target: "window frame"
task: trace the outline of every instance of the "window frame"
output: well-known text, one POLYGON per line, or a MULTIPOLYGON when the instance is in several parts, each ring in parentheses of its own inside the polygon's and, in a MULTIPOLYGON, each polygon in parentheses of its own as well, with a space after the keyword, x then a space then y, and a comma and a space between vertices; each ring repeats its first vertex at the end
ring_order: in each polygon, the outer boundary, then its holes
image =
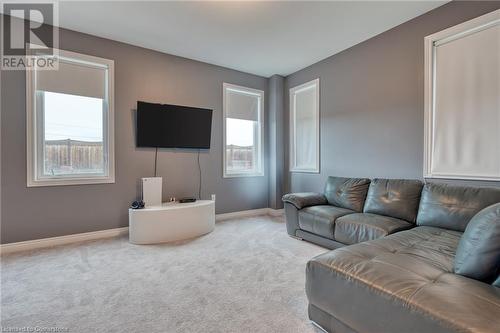
POLYGON ((320 173, 320 96, 320 78, 315 79, 289 89, 289 156, 289 172, 294 173, 312 173, 316 174, 320 173), (316 146, 316 159, 314 168, 298 168, 296 165, 296 148, 295 141, 296 143, 295 128, 296 118, 295 101, 296 95, 301 92, 313 88, 317 91, 315 92, 316 98, 316 106, 315 110, 316 122, 316 126, 317 130, 315 134, 316 146))
POLYGON ((265 126, 264 113, 264 91, 256 89, 223 82, 223 115, 222 119, 223 125, 223 147, 222 151, 223 163, 223 178, 254 177, 260 177, 265 175, 264 168, 264 130, 265 126), (260 98, 259 105, 258 125, 255 127, 258 133, 254 134, 258 141, 257 147, 258 153, 253 155, 258 158, 256 170, 239 172, 228 172, 227 168, 226 151, 226 140, 227 98, 227 90, 230 90, 253 96, 260 98))
POLYGON ((500 181, 500 175, 496 177, 476 175, 437 173, 432 172, 433 151, 435 128, 434 123, 435 111, 436 55, 436 44, 441 45, 448 42, 465 37, 473 33, 487 29, 496 25, 500 24, 500 9, 449 28, 425 37, 424 40, 424 50, 425 54, 424 61, 424 126, 423 175, 424 179, 428 178, 433 179, 452 179, 467 180, 496 181, 500 181))
POLYGON ((105 86, 106 90, 105 95, 103 111, 103 141, 104 163, 104 175, 101 174, 93 176, 89 174, 71 175, 47 176, 43 175, 43 162, 41 166, 39 160, 39 156, 43 156, 43 140, 39 140, 41 135, 43 139, 43 118, 37 115, 37 107, 38 103, 43 103, 43 99, 37 94, 36 87, 37 70, 26 70, 26 115, 27 169, 27 187, 56 186, 115 183, 115 158, 114 135, 114 61, 107 59, 97 57, 64 50, 57 50, 59 59, 71 62, 92 67, 105 68, 107 72, 105 86))

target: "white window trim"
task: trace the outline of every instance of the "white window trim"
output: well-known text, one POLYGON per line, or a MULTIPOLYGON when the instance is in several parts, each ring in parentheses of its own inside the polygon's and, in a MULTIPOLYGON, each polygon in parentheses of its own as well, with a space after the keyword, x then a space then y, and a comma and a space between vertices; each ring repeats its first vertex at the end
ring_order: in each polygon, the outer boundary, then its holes
POLYGON ((432 156, 434 141, 434 131, 435 85, 435 46, 443 44, 468 35, 488 28, 492 26, 500 24, 500 9, 452 27, 428 36, 424 40, 425 55, 424 64, 425 71, 424 76, 424 122, 424 157, 423 174, 424 178, 453 179, 476 180, 486 180, 499 181, 500 177, 496 177, 476 175, 439 174, 432 172, 432 156))
POLYGON ((289 90, 289 123, 290 127, 289 140, 290 144, 289 157, 290 172, 301 173, 320 173, 320 79, 318 78, 313 80, 292 88, 289 90), (316 88, 316 124, 317 128, 316 137, 316 164, 315 168, 299 168, 295 167, 295 157, 296 159, 295 142, 296 139, 295 134, 295 97, 296 93, 312 88, 316 88))
POLYGON ((36 116, 36 89, 35 85, 36 71, 30 70, 26 70, 26 127, 27 153, 27 187, 53 186, 74 185, 92 184, 115 183, 114 124, 114 61, 112 60, 77 53, 63 50, 57 50, 59 58, 68 58, 72 61, 93 66, 106 67, 108 71, 106 89, 107 99, 108 103, 106 112, 107 116, 103 124, 103 131, 107 134, 104 138, 104 147, 107 148, 107 174, 103 176, 69 176, 48 177, 38 178, 37 167, 37 134, 37 121, 41 121, 36 116))
POLYGON ((236 85, 223 82, 223 118, 222 116, 223 123, 223 147, 222 151, 223 159, 223 178, 252 177, 257 177, 264 176, 264 127, 264 91, 260 90, 236 85), (226 90, 228 89, 260 97, 259 114, 259 124, 260 124, 258 137, 259 141, 258 145, 259 161, 257 171, 241 172, 233 173, 235 172, 227 172, 226 167, 226 121, 227 107, 226 90))

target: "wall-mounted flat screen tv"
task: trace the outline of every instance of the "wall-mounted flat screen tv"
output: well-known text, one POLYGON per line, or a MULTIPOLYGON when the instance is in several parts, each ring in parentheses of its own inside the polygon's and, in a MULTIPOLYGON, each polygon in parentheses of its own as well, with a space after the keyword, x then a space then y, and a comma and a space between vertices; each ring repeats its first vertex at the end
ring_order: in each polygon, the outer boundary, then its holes
POLYGON ((137 147, 177 148, 209 149, 211 138, 212 110, 185 106, 162 104, 157 104, 137 101, 137 147))

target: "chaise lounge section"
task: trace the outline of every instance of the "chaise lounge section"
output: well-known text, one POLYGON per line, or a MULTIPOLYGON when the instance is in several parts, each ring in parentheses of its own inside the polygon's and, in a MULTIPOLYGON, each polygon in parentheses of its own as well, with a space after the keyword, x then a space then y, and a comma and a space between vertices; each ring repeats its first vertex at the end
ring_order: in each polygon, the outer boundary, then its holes
POLYGON ((426 184, 423 189, 416 220, 416 226, 410 230, 398 232, 378 239, 340 248, 314 258, 306 266, 306 291, 309 302, 309 318, 328 332, 410 333, 415 332, 471 332, 494 333, 500 329, 500 203, 500 189, 490 188, 457 187, 433 184, 426 184))

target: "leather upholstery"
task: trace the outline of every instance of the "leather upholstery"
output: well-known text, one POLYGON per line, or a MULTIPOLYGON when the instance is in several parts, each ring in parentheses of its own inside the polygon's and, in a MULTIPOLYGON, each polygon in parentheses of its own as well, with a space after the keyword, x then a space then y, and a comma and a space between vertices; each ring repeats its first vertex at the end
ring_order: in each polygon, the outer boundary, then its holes
POLYGON ((334 249, 339 248, 345 246, 345 244, 336 241, 329 238, 324 237, 302 230, 297 230, 296 232, 296 236, 301 239, 321 246, 327 249, 334 249))
POLYGON ((324 192, 326 198, 329 204, 335 206, 352 210, 358 212, 362 212, 368 189, 370 183, 369 179, 348 178, 338 177, 328 177, 324 192))
POLYGON ((484 208, 500 201, 500 188, 461 187, 439 184, 427 183, 423 189, 417 219, 417 225, 424 226, 431 226, 440 227, 452 230, 464 231, 468 223, 472 217, 484 208))
POLYGON ((305 208, 299 211, 299 223, 300 229, 325 237, 330 239, 334 239, 334 226, 337 218, 347 214, 353 213, 353 211, 348 209, 327 205, 319 205, 305 208))
POLYGON ((284 204, 284 208, 286 221, 286 225, 287 233, 291 236, 295 237, 296 235, 297 230, 300 230, 300 228, 298 220, 298 212, 299 210, 293 205, 291 203, 285 202, 284 204))
POLYGON ((294 205, 297 209, 301 209, 305 207, 317 205, 323 205, 328 203, 325 196, 323 194, 310 192, 305 192, 301 193, 294 193, 286 194, 282 197, 282 201, 290 203, 294 205))
POLYGON ((494 282, 493 281, 493 286, 500 288, 500 274, 494 282))
POLYGON ((314 235, 343 243, 350 244, 377 238, 405 229, 405 225, 390 219, 383 219, 390 222, 381 222, 383 216, 404 220, 422 226, 434 226, 463 232, 471 218, 482 209, 492 204, 500 202, 500 188, 490 188, 459 187, 432 183, 426 184, 420 192, 422 185, 419 180, 374 179, 371 185, 369 179, 329 177, 325 187, 324 195, 316 193, 294 193, 283 196, 288 234, 295 237, 300 230, 307 232, 308 238, 321 239, 319 243, 324 246, 325 240, 310 236, 314 235), (335 235, 335 219, 346 214, 340 209, 348 209, 350 213, 359 213, 364 212, 371 215, 359 215, 346 218, 339 229, 339 234, 335 235), (313 208, 323 206, 332 208, 313 208), (354 220, 358 216, 358 221, 354 220))
POLYGON ((396 232, 412 228, 414 224, 395 218, 367 213, 356 213, 343 216, 338 218, 335 224, 335 231, 334 229, 335 240, 348 245, 380 238, 396 232))
POLYGON ((418 180, 392 179, 373 179, 370 184, 364 208, 364 213, 371 213, 393 217, 411 222, 415 222, 417 214, 423 183, 418 180))
POLYGON ((321 327, 323 331, 338 333, 358 333, 352 329, 336 318, 332 316, 326 312, 318 308, 311 304, 309 304, 308 309, 308 313, 309 317, 316 325, 321 327))
POLYGON ((335 318, 353 331, 374 333, 409 332, 471 332, 496 333, 500 324, 500 288, 452 273, 455 253, 461 234, 460 232, 431 227, 418 227, 413 229, 396 233, 377 240, 365 242, 331 251, 314 258, 307 264, 306 277, 306 291, 310 304, 335 318))
POLYGON ((493 282, 497 277, 500 272, 500 202, 484 209, 474 216, 469 223, 459 243, 454 264, 454 272, 464 276, 489 283, 493 282))

